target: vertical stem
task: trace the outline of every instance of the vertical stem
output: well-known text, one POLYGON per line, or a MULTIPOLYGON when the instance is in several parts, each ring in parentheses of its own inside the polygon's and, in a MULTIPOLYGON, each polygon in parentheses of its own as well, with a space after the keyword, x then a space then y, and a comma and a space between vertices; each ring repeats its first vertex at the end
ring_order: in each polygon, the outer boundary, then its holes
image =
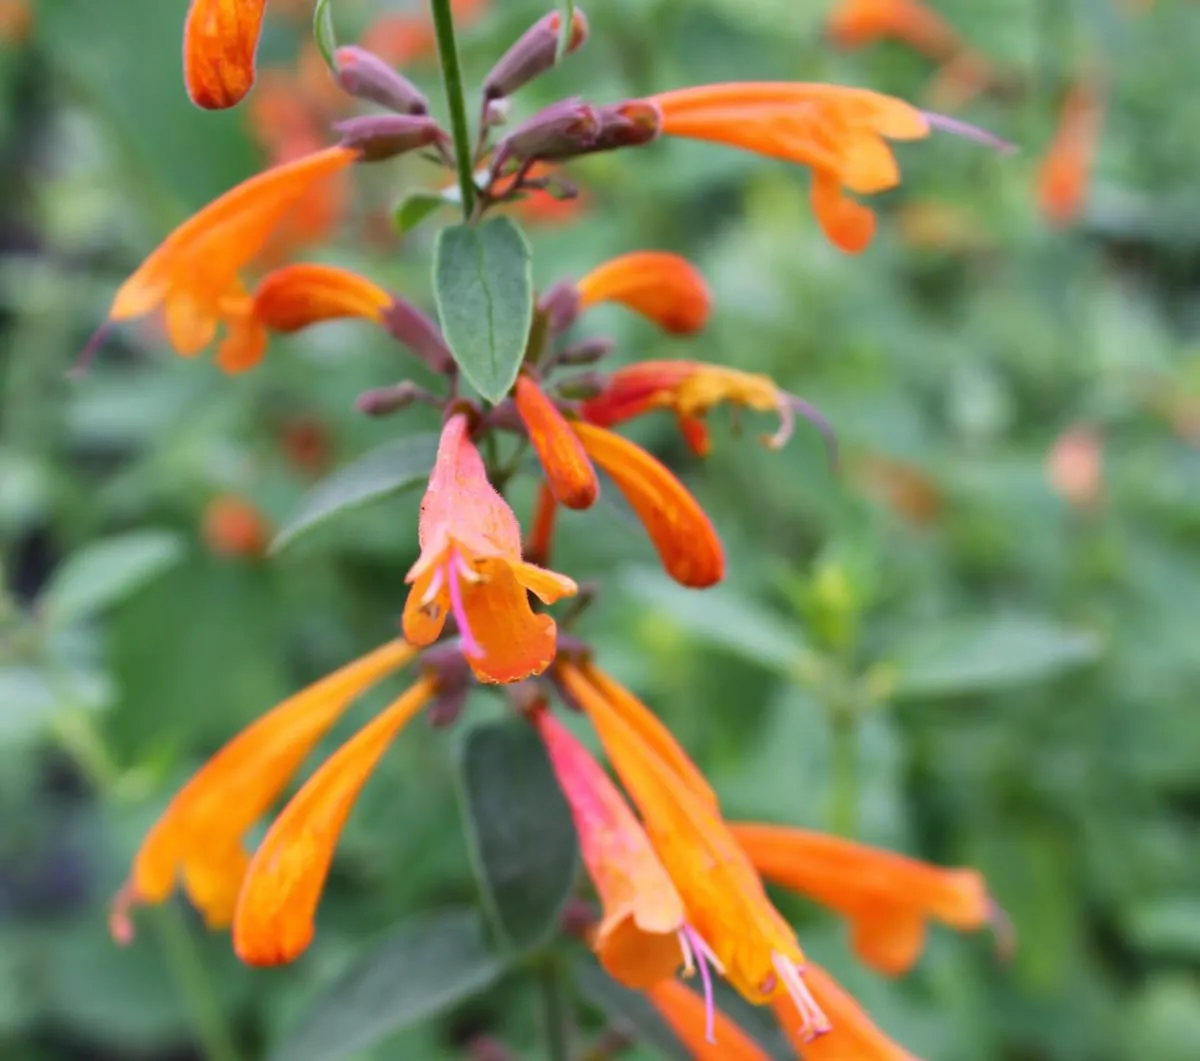
POLYGON ((538 975, 542 1005, 542 1018, 548 1061, 570 1061, 572 1040, 571 1011, 564 992, 558 962, 548 959, 538 970, 538 975))
POLYGON ((854 713, 843 706, 838 706, 831 712, 830 719, 832 732, 831 767, 832 771, 829 818, 831 831, 836 835, 853 839, 858 831, 858 776, 859 772, 858 723, 854 713))
POLYGON ((464 216, 469 219, 474 211, 476 192, 472 170, 472 153, 462 77, 451 9, 449 0, 430 0, 454 144, 456 166, 464 216))

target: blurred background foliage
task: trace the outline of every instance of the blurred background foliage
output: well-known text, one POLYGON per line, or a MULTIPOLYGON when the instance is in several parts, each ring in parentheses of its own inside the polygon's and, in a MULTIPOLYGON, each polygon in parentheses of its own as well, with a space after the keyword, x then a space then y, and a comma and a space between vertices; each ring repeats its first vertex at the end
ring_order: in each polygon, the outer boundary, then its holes
MULTIPOLYGON (((971 99, 954 112, 1020 145, 1010 158, 945 135, 900 149, 905 183, 881 200, 880 236, 863 257, 842 257, 822 239, 807 205, 804 172, 704 145, 668 144, 573 165, 585 208, 529 225, 540 287, 630 248, 676 249, 697 260, 716 292, 713 326, 686 347, 617 312, 595 312, 585 325, 618 338, 627 357, 702 357, 768 373, 827 412, 843 446, 837 474, 807 431, 777 455, 717 426, 711 459, 691 459, 665 420, 635 432, 685 477, 714 517, 731 557, 728 584, 702 597, 669 586, 644 542, 618 510, 564 518, 556 567, 605 586, 583 626, 607 665, 645 694, 710 774, 731 816, 828 827, 940 862, 981 867, 1017 929, 1016 956, 1000 964, 986 940, 937 934, 914 975, 893 985, 853 967, 841 928, 812 908, 791 902, 805 946, 847 982, 885 1028, 927 1061, 1191 1061, 1200 1056, 1200 663, 1194 644, 1200 533, 1200 96, 1194 91, 1200 7, 1167 0, 1136 16, 1115 0, 937 0, 935 6, 1004 77, 1003 91, 971 99), (1082 211, 1068 225, 1049 225, 1034 190, 1065 94, 1083 77, 1102 87, 1103 130, 1082 211)), ((266 163, 272 124, 250 105, 218 115, 192 109, 180 85, 181 0, 34 0, 0 41, 0 1034, 0 1056, 18 1061, 202 1057, 196 1027, 231 1029, 242 1058, 265 1056, 320 988, 399 918, 475 897, 445 734, 417 725, 399 740, 354 813, 339 851, 311 951, 286 970, 249 971, 181 905, 141 919, 135 946, 110 942, 105 911, 144 829, 191 771, 239 727, 292 690, 391 635, 415 550, 415 495, 372 502, 267 558, 263 546, 320 474, 397 435, 434 426, 424 411, 374 422, 353 413, 355 395, 411 371, 387 340, 353 323, 274 340, 265 365, 238 379, 170 355, 152 327, 121 329, 82 379, 67 374, 119 282, 176 221, 266 163)), ((822 32, 832 0, 594 0, 589 47, 520 96, 521 113, 569 93, 605 101, 692 83, 749 77, 842 81, 922 101, 945 88, 929 60, 896 42, 842 52, 822 32)), ((306 254, 352 264, 427 305, 431 224, 389 241, 387 215, 403 192, 446 177, 410 163, 367 172, 334 241, 306 254)), ((506 976, 492 992, 355 1056, 443 1061, 481 1028, 535 1044, 534 1002, 524 979, 506 976)), ((467 75, 476 79, 545 5, 496 0, 463 33, 467 75)), ((261 69, 293 70, 310 5, 277 2, 260 54, 261 69)), ((340 36, 353 40, 384 5, 336 0, 340 36)), ((435 69, 418 57, 409 69, 436 94, 435 69)), ((512 495, 521 515, 533 501, 527 482, 512 495)))

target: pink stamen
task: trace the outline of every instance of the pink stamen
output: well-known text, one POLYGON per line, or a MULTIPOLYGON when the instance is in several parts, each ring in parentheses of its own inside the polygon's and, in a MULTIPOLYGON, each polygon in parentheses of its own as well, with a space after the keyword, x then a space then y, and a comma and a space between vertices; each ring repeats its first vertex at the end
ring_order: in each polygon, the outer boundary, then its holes
POLYGON ((797 414, 815 427, 820 433, 826 447, 831 468, 836 470, 839 462, 838 445, 836 435, 832 426, 826 417, 813 405, 795 395, 785 393, 779 406, 780 424, 779 430, 775 434, 766 437, 765 442, 768 447, 775 450, 782 448, 790 439, 793 433, 797 414))
POLYGON ((711 949, 696 930, 690 926, 685 925, 681 931, 681 937, 685 939, 688 945, 688 952, 695 958, 695 965, 700 975, 705 1006, 705 1028, 706 1040, 711 1044, 716 1044, 714 1027, 715 1017, 715 1007, 711 974, 709 970, 710 962, 721 971, 721 964, 711 949))
POLYGON ((461 645, 464 655, 480 658, 486 654, 470 630, 463 601, 460 580, 462 576, 457 563, 460 559, 457 553, 451 551, 446 563, 452 614, 455 618, 461 639, 461 645))
POLYGON ((85 374, 92 360, 105 343, 111 330, 112 322, 107 319, 95 332, 88 341, 75 363, 68 374, 71 378, 80 378, 85 374))
POLYGON ((772 952, 772 961, 789 995, 802 1019, 800 1034, 804 1042, 810 1042, 817 1037, 830 1031, 832 1026, 827 1017, 816 1002, 802 976, 802 968, 795 965, 778 952, 772 952))
POLYGON ((1005 155, 1013 154, 1018 150, 1017 146, 978 127, 951 117, 923 110, 922 115, 933 128, 959 136, 992 148, 1005 155))

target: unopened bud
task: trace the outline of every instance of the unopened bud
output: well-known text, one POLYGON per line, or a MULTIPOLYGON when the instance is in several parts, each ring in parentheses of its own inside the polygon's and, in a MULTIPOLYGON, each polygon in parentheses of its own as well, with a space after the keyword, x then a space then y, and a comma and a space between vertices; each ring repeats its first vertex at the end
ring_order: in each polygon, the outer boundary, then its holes
POLYGON ((588 372, 563 380, 558 387, 559 394, 563 399, 572 400, 584 400, 595 397, 604 392, 607 385, 607 378, 599 372, 588 372))
POLYGON ((647 100, 631 100, 623 103, 603 107, 598 110, 600 130, 594 142, 589 149, 589 154, 622 148, 642 146, 656 140, 661 131, 662 115, 657 105, 647 100))
POLYGON ((577 318, 581 309, 581 300, 576 286, 571 281, 560 281, 547 290, 539 302, 539 310, 546 318, 548 330, 552 335, 558 335, 570 328, 577 318))
POLYGON ((607 337, 594 337, 564 349, 556 358, 557 363, 564 366, 580 366, 594 364, 602 360, 614 351, 616 347, 615 341, 607 337))
POLYGON ((404 299, 397 298, 384 314, 383 325, 391 335, 404 345, 433 371, 437 373, 447 373, 454 364, 453 357, 438 327, 426 314, 404 299))
POLYGON ((498 175, 509 160, 521 163, 537 160, 559 160, 586 153, 591 149, 601 129, 597 111, 577 98, 557 102, 539 112, 523 123, 497 145, 492 171, 498 175))
POLYGON ((355 402, 356 409, 367 416, 376 417, 386 416, 406 408, 421 398, 424 391, 410 380, 389 386, 371 389, 360 394, 355 402))
POLYGON ((384 161, 423 147, 449 142, 449 138, 433 118, 421 115, 372 115, 347 119, 335 124, 333 129, 341 135, 340 146, 360 150, 363 162, 384 161))
POLYGON ((374 53, 358 46, 344 46, 335 51, 336 79, 342 89, 355 98, 369 101, 401 114, 410 115, 422 115, 428 112, 428 101, 419 89, 374 53))
MULTIPOLYGON (((489 100, 510 95, 518 89, 555 66, 558 60, 558 47, 562 23, 560 12, 552 12, 537 21, 500 59, 486 77, 483 84, 484 97, 489 100)), ((566 46, 566 53, 574 52, 586 41, 588 34, 588 22, 582 11, 575 9, 566 46)))

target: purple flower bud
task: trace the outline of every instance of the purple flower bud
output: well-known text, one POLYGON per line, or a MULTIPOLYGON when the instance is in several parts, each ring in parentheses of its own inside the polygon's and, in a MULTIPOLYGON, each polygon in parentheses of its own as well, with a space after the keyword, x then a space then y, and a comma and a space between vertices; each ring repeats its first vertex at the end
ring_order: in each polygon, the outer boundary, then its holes
MULTIPOLYGON (((558 58, 558 46, 562 22, 560 12, 552 12, 539 20, 503 55, 484 80, 483 88, 485 100, 507 96, 556 65, 558 58)), ((568 53, 575 51, 586 41, 588 34, 588 22, 582 11, 575 9, 566 49, 568 53)))
POLYGON ((355 402, 356 409, 367 416, 376 417, 386 416, 406 408, 423 397, 423 391, 410 380, 384 387, 370 389, 360 394, 355 402))
POLYGON ((454 364, 453 357, 437 325, 423 312, 406 300, 397 297, 385 313, 383 323, 386 330, 405 346, 434 372, 442 374, 447 373, 454 364))
POLYGON ((579 292, 571 281, 560 281, 547 290, 540 299, 539 311, 546 316, 548 330, 553 335, 558 335, 570 328, 578 316, 581 308, 579 292))
POLYGON ((607 337, 594 337, 571 346, 563 350, 556 356, 555 361, 559 364, 565 366, 578 366, 594 364, 611 354, 616 348, 615 342, 607 337))
POLYGON ((427 98, 411 82, 374 53, 357 46, 344 46, 335 51, 337 81, 344 91, 356 98, 369 101, 401 114, 422 115, 428 112, 427 98))
POLYGON ((340 146, 360 150, 364 162, 384 161, 417 149, 439 143, 449 143, 449 138, 433 118, 421 115, 372 115, 352 118, 336 123, 333 128, 341 135, 340 146))
POLYGON ((600 123, 600 131, 587 153, 594 153, 628 147, 642 146, 656 140, 661 131, 662 115, 657 105, 650 101, 636 99, 599 108, 597 112, 600 123))
POLYGON ((584 400, 598 396, 604 391, 607 384, 607 378, 599 372, 586 372, 562 381, 558 387, 559 396, 564 399, 571 400, 584 400))
POLYGON ((510 160, 522 163, 538 160, 559 160, 586 153, 594 142, 601 127, 596 111, 577 97, 553 104, 534 115, 497 144, 491 173, 499 174, 510 160))

